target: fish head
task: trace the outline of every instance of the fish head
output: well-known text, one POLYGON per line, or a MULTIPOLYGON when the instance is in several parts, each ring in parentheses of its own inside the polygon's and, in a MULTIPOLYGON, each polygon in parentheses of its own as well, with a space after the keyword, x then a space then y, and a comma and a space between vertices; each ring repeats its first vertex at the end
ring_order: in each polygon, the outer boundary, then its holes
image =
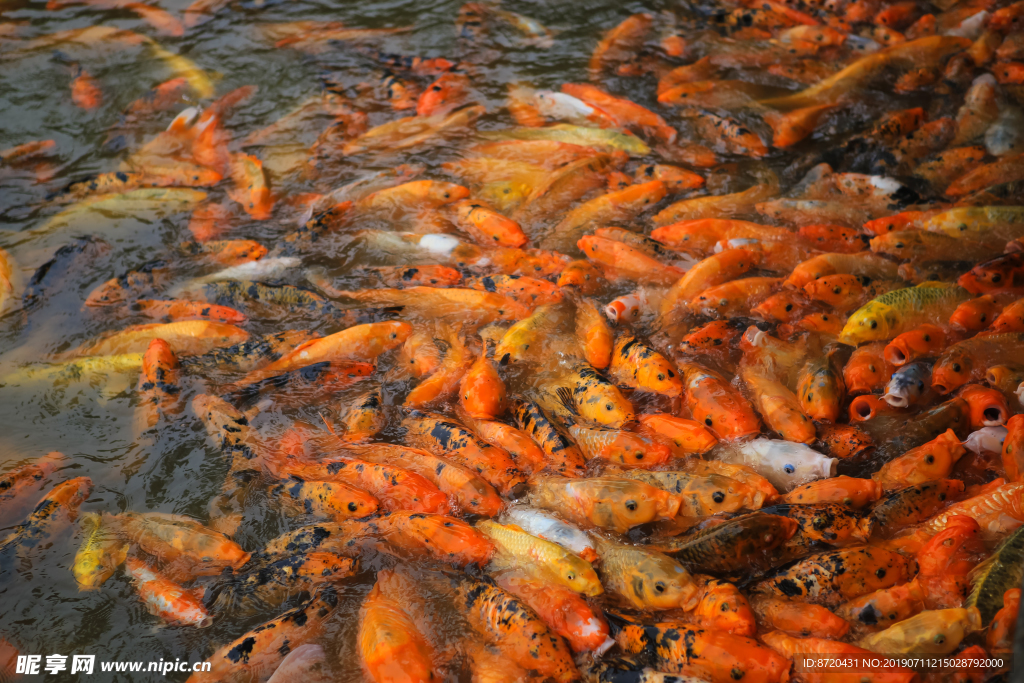
POLYGON ((974 361, 968 353, 961 349, 952 349, 933 367, 931 387, 942 394, 948 394, 966 383, 970 380, 974 366, 974 361))
POLYGON ((989 427, 1001 425, 1007 421, 1009 411, 1005 397, 1002 392, 996 389, 975 384, 969 384, 962 389, 959 396, 968 402, 970 409, 971 428, 989 427))
POLYGON ((567 556, 555 561, 552 571, 559 571, 560 582, 577 593, 591 597, 595 597, 603 593, 603 587, 595 571, 589 563, 576 556, 567 556))
POLYGON ((431 204, 442 205, 458 201, 467 198, 470 193, 467 188, 459 184, 439 181, 433 181, 430 185, 427 191, 427 196, 431 204))
POLYGON ((735 585, 724 581, 711 580, 705 587, 694 614, 700 618, 701 625, 711 630, 720 631, 742 636, 752 636, 756 630, 756 619, 746 598, 735 585))
POLYGON ((981 529, 977 521, 967 515, 953 515, 947 519, 946 527, 927 542, 916 555, 920 574, 927 576, 963 575, 970 571, 983 557, 985 550, 981 537, 981 529))
POLYGON ((769 297, 759 304, 751 309, 752 314, 766 321, 776 321, 789 322, 799 317, 806 303, 804 297, 794 291, 784 291, 769 297))
POLYGON ((413 325, 404 321, 387 321, 389 322, 378 323, 380 326, 380 334, 387 348, 394 348, 406 342, 413 330, 413 325))
POLYGON ((964 446, 967 450, 979 455, 983 452, 1001 453, 1008 431, 1006 427, 1002 426, 991 426, 982 428, 971 433, 963 443, 964 446))
POLYGON ((1000 288, 1011 287, 1015 285, 1015 276, 1024 272, 1024 252, 1015 252, 1003 255, 977 265, 958 279, 957 284, 972 293, 977 294, 1000 288))
POLYGON ((847 344, 856 345, 870 341, 885 340, 892 337, 891 331, 895 329, 899 321, 899 314, 893 307, 873 301, 859 309, 848 319, 840 335, 840 341, 847 344))
POLYGON ((837 274, 821 277, 804 286, 804 290, 812 299, 823 302, 832 306, 842 306, 853 297, 857 296, 863 289, 863 284, 858 276, 847 274, 837 274))
POLYGON ((569 263, 560 274, 557 283, 558 287, 576 286, 585 294, 593 293, 601 284, 603 279, 603 273, 597 265, 589 261, 579 260, 569 263))
POLYGON ((646 466, 666 462, 672 456, 672 451, 666 444, 655 442, 628 431, 621 431, 615 439, 601 449, 600 458, 615 463, 632 466, 646 466))
POLYGON ((613 529, 623 532, 633 527, 659 519, 670 519, 677 515, 681 502, 680 497, 638 481, 612 479, 582 480, 579 486, 571 485, 574 496, 584 509, 590 511, 591 521, 601 527, 613 529))
POLYGON ((642 387, 673 398, 680 396, 683 392, 683 383, 677 372, 670 361, 659 355, 644 358, 639 361, 636 376, 637 381, 642 387))
POLYGON ((630 588, 634 604, 642 608, 660 610, 678 608, 690 608, 697 603, 698 589, 688 571, 679 563, 659 553, 648 553, 640 561, 622 570, 627 573, 626 581, 630 588))
POLYGON ((930 376, 930 368, 928 364, 920 363, 916 363, 905 366, 893 374, 885 389, 884 399, 889 405, 900 408, 908 406, 924 393, 927 387, 930 376))
POLYGON ((945 433, 926 443, 909 451, 891 463, 907 475, 913 475, 917 481, 927 481, 945 478, 965 451, 955 433, 950 428, 945 433))
POLYGON ((640 298, 632 294, 619 297, 614 300, 605 306, 604 310, 608 318, 613 324, 617 324, 621 322, 634 322, 640 317, 642 305, 640 298))

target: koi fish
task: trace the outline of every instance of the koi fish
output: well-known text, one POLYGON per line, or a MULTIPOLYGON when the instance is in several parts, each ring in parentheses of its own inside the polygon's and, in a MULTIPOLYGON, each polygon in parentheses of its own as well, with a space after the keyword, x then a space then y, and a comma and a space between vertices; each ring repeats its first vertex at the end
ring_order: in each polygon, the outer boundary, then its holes
POLYGON ((287 653, 307 642, 316 639, 322 632, 326 621, 335 611, 338 604, 338 596, 335 587, 327 586, 320 588, 307 603, 257 627, 234 641, 218 649, 211 657, 212 668, 210 672, 195 673, 187 680, 191 683, 224 680, 237 680, 265 675, 278 666, 287 653))
POLYGON ((531 487, 531 501, 538 507, 558 512, 579 523, 617 531, 621 533, 634 526, 659 519, 674 517, 681 503, 679 497, 641 482, 607 477, 602 478, 572 479, 561 477, 534 478, 531 487))
POLYGON ((379 580, 364 601, 360 611, 357 637, 361 664, 370 679, 381 683, 400 680, 413 681, 431 681, 435 678, 433 661, 434 655, 411 618, 406 614, 396 596, 384 595, 379 580))
POLYGON ((125 564, 140 598, 152 613, 171 625, 187 625, 202 628, 212 624, 212 618, 201 604, 188 591, 163 576, 156 570, 137 558, 132 557, 127 559, 125 564))

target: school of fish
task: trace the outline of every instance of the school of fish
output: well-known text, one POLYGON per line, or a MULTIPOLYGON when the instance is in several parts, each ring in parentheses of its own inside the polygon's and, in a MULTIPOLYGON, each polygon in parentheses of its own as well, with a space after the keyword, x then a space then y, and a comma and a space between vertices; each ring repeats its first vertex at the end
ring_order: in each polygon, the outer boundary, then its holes
MULTIPOLYGON (((118 0, 49 0, 45 11, 92 17, 90 26, 42 35, 0 6, 0 69, 44 56, 69 105, 104 122, 103 171, 81 178, 60 164, 57 140, 3 140, 0 186, 18 187, 32 218, 0 234, 0 323, 12 344, 0 354, 0 403, 57 390, 56 412, 69 385, 102 386, 84 399, 92 420, 116 419, 106 401, 127 394, 137 460, 96 476, 103 453, 25 452, 6 440, 0 461, 0 584, 38 570, 103 598, 141 633, 186 633, 184 657, 211 663, 187 681, 264 681, 714 683, 983 683, 1008 671, 976 662, 1012 654, 1024 563, 1024 0, 715 0, 621 15, 588 39, 589 60, 560 74, 557 84, 485 82, 480 72, 506 45, 544 55, 571 27, 548 28, 515 2, 466 2, 450 17, 455 47, 423 56, 388 49, 418 26, 249 19, 230 28, 320 70, 305 98, 256 127, 245 113, 263 107, 258 86, 220 87, 214 61, 167 46, 238 10, 224 0, 198 0, 180 10, 118 0), (956 666, 847 671, 806 669, 801 657, 874 653, 955 656, 956 666), (172 78, 143 88, 118 112, 98 58, 157 60, 172 78), (202 505, 179 506, 157 487, 141 497, 111 495, 121 483, 156 467, 173 473, 202 505), (139 257, 102 228, 121 219, 160 226, 159 247, 139 257), (146 452, 172 431, 204 445, 153 458, 146 452), (128 265, 110 280, 82 276, 112 254, 128 265), (135 18, 137 31, 97 21, 113 9, 135 18), (90 334, 62 333, 66 316, 90 321, 90 334)), ((0 614, 0 680, 13 680, 16 654, 74 644, 25 636, 13 613, 0 614)))

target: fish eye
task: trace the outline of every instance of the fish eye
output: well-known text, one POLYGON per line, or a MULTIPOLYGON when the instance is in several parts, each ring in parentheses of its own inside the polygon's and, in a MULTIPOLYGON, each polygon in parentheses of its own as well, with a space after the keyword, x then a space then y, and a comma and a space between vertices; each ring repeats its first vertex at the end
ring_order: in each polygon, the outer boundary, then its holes
POLYGON ((992 276, 991 280, 993 283, 997 283, 1001 281, 1002 277, 1001 278, 1001 274, 997 273, 992 276))
POLYGON ((729 609, 729 604, 727 603, 722 603, 721 608, 720 608, 722 612, 727 612, 729 609))
POLYGON ((877 321, 872 320, 870 323, 870 328, 872 329, 876 329, 877 327, 877 321))
POLYGON ((880 569, 876 570, 875 574, 878 579, 883 579, 886 575, 886 570, 883 568, 878 568, 880 569))
POLYGON ((705 419, 705 424, 710 427, 711 425, 712 427, 712 419, 709 417, 705 419))
POLYGON ((795 471, 795 467, 791 464, 786 464, 783 469, 788 474, 793 474, 795 471))
POLYGON ((626 509, 632 512, 637 510, 638 504, 634 501, 630 500, 625 503, 625 505, 626 509))
POLYGON ((930 342, 930 335, 925 335, 923 338, 925 342, 930 342))
POLYGON ((356 512, 358 508, 357 504, 353 501, 353 502, 348 503, 348 510, 351 512, 356 512))
POLYGON ((841 287, 838 286, 833 288, 833 293, 838 295, 839 294, 842 292, 841 287))
POLYGON ((925 458, 925 462, 928 464, 933 464, 935 460, 934 456, 929 454, 925 458))
POLYGON ((785 311, 788 312, 792 311, 793 305, 791 304, 787 304, 785 307, 785 311))
POLYGON ((904 248, 904 244, 901 242, 897 242, 895 245, 896 248, 900 249, 904 248))
POLYGON ((566 576, 567 580, 570 581, 574 581, 576 580, 576 576, 574 572, 569 572, 566 576))
POLYGON ((961 372, 961 367, 959 363, 954 363, 952 367, 953 371, 957 373, 961 372))
POLYGON ((605 409, 609 411, 611 411, 614 409, 614 405, 612 403, 608 403, 605 405, 605 409))
POLYGON ((666 587, 664 583, 659 581, 655 583, 655 591, 660 594, 660 593, 664 593, 666 589, 666 587))
POLYGON ((712 494, 712 498, 715 503, 721 503, 724 501, 725 495, 722 491, 717 491, 712 494))
POLYGON ((659 381, 663 381, 665 380, 665 376, 664 373, 660 373, 656 376, 659 381))

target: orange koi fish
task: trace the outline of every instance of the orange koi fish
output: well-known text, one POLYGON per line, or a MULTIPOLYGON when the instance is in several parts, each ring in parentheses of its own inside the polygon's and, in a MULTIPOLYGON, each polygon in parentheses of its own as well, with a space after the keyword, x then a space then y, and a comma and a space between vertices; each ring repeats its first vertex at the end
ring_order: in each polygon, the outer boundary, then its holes
POLYGON ((586 236, 577 241, 578 248, 589 258, 612 268, 622 277, 640 282, 647 282, 655 284, 673 284, 684 275, 684 271, 664 264, 656 259, 652 258, 640 250, 622 242, 595 236, 586 236))
POLYGON ((448 72, 439 76, 437 80, 425 89, 416 102, 416 112, 418 116, 425 117, 444 115, 463 104, 468 97, 469 79, 464 73, 448 72))
POLYGON ((840 639, 850 630, 850 624, 844 619, 823 606, 764 595, 753 595, 750 605, 757 617, 758 622, 768 628, 804 637, 840 639))
POLYGON ((695 421, 702 422, 718 439, 732 439, 759 433, 761 425, 750 404, 733 386, 718 374, 696 363, 681 363, 678 368, 685 388, 684 403, 695 421))
POLYGON ((502 500, 490 484, 470 469, 423 450, 383 444, 370 444, 365 446, 349 447, 354 454, 366 461, 404 468, 427 479, 448 496, 452 502, 465 512, 489 516, 495 516, 503 505, 502 500))
POLYGON ((179 585, 164 577, 156 570, 137 558, 131 557, 126 560, 126 567, 140 598, 153 615, 172 625, 191 626, 202 628, 210 625, 213 620, 201 603, 190 593, 179 585))
POLYGON ((717 443, 718 439, 703 425, 693 420, 676 417, 666 414, 655 413, 640 416, 639 420, 647 429, 670 441, 680 451, 685 454, 698 453, 703 453, 709 450, 717 443))
POLYGON ((711 255, 699 262, 676 281, 662 300, 660 307, 660 315, 665 318, 679 305, 690 302, 699 294, 713 287, 724 283, 740 276, 757 266, 760 261, 760 256, 757 252, 745 249, 727 249, 720 253, 711 255))
POLYGON ((164 301, 141 299, 131 303, 130 309, 146 317, 166 322, 190 320, 206 320, 214 322, 237 324, 246 322, 247 318, 244 314, 230 307, 206 303, 199 301, 184 301, 176 300, 164 301))
POLYGON ((512 247, 522 247, 528 240, 517 222, 504 216, 480 201, 464 199, 451 204, 451 209, 457 226, 471 236, 480 246, 491 246, 496 245, 512 247))
POLYGON ((325 337, 305 342, 264 367, 249 373, 245 378, 230 387, 234 390, 280 374, 325 361, 342 360, 356 360, 373 361, 379 355, 404 343, 413 330, 409 323, 396 321, 358 325, 325 337))
POLYGON ((632 15, 617 26, 606 33, 595 48, 589 61, 589 72, 591 79, 598 79, 606 68, 614 64, 631 59, 643 44, 653 25, 654 18, 651 14, 641 13, 632 15))
POLYGON ((434 654, 412 620, 405 612, 397 596, 387 596, 381 590, 381 581, 379 580, 364 601, 359 614, 359 624, 357 636, 361 664, 369 679, 377 683, 423 683, 435 680, 434 654))
POLYGON ((38 501, 37 497, 42 486, 63 462, 64 456, 61 452, 53 451, 27 464, 15 468, 0 475, 0 527, 7 528, 24 518, 38 501))
POLYGON ((629 100, 615 97, 592 85, 566 83, 560 88, 563 92, 579 99, 596 108, 611 119, 616 127, 637 129, 652 137, 670 145, 675 141, 677 133, 657 114, 629 100))
POLYGON ((241 205, 246 212, 253 218, 257 220, 265 220, 270 217, 275 201, 271 193, 269 182, 263 168, 262 162, 254 156, 243 154, 236 154, 231 157, 231 176, 236 188, 228 193, 230 197, 241 205))
POLYGON ((944 433, 926 443, 911 450, 882 466, 872 477, 883 485, 884 489, 888 490, 948 477, 956 462, 966 451, 962 446, 959 439, 951 428, 944 433))
POLYGON ((574 479, 562 477, 534 478, 531 484, 531 501, 539 507, 557 512, 580 524, 590 525, 623 533, 632 527, 659 519, 670 519, 677 514, 681 503, 680 497, 642 482, 606 477, 583 479, 574 479))
POLYGON ((112 355, 128 353, 143 353, 153 339, 162 339, 168 343, 172 351, 177 355, 200 355, 215 349, 232 346, 248 339, 249 333, 230 324, 200 320, 192 320, 161 324, 157 323, 131 326, 123 330, 102 336, 94 342, 77 348, 70 353, 76 356, 93 355, 112 355))

